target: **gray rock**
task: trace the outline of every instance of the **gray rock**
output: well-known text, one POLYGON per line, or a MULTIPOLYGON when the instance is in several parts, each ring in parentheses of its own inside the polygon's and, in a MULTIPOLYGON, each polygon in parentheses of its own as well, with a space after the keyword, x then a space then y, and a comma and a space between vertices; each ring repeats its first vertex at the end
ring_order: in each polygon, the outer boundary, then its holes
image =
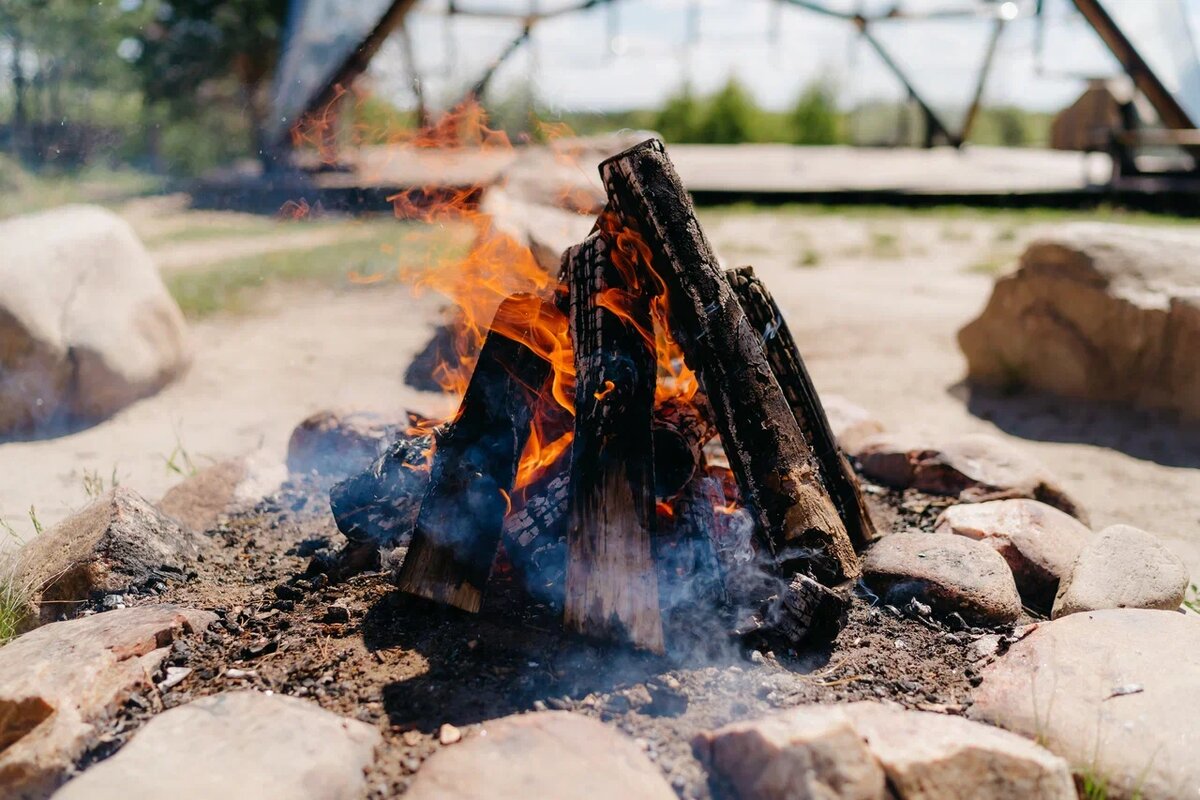
POLYGON ((962 502, 983 502, 991 500, 1022 498, 1034 499, 1055 507, 1086 523, 1086 513, 1065 491, 1045 466, 1007 441, 985 434, 964 435, 935 445, 923 445, 894 435, 880 434, 863 439, 856 454, 866 475, 882 483, 898 488, 915 488, 926 493, 956 497, 962 502))
POLYGON ((121 594, 157 581, 170 581, 182 578, 200 551, 201 542, 136 493, 124 487, 116 487, 82 510, 35 538, 24 548, 21 559, 27 570, 26 578, 36 589, 42 622, 71 617, 80 602, 112 594, 121 594))
POLYGON ((340 479, 367 469, 408 426, 407 415, 328 409, 314 413, 297 425, 289 439, 286 463, 289 472, 305 474, 313 472, 340 479))
POLYGON ((482 724, 482 730, 459 743, 439 751, 422 766, 405 797, 415 800, 531 800, 535 798, 553 798, 557 800, 591 800, 595 798, 621 798, 625 800, 675 800, 676 795, 656 768, 632 740, 616 730, 591 719, 566 712, 552 711, 507 717, 482 724))
POLYGON ((1043 800, 1074 800, 1076 793, 1067 763, 1028 739, 958 717, 904 709, 876 703, 861 702, 848 705, 847 713, 886 773, 889 786, 901 800, 1006 800, 1010 798, 1039 798, 1043 800))
POLYGON ((1036 739, 1069 762, 1074 771, 1106 786, 1109 800, 1131 800, 1135 797, 1180 800, 1193 797, 1200 784, 1200 761, 1196 758, 1195 735, 1200 705, 1200 621, 1175 612, 1125 609, 1074 614, 1040 625, 982 671, 982 684, 973 691, 971 716, 1036 739))
POLYGON ((0 786, 4 787, 4 797, 16 800, 39 800, 49 795, 63 781, 76 759, 96 740, 106 719, 134 692, 153 689, 152 676, 170 652, 170 644, 183 633, 202 631, 215 620, 215 614, 164 605, 117 610, 84 618, 47 625, 22 636, 0 649, 0 786))
POLYGON ((1183 602, 1189 582, 1188 572, 1182 560, 1168 549, 1154 535, 1126 525, 1115 525, 1101 531, 1082 549, 1071 571, 1062 584, 1054 603, 1052 616, 1056 619, 1069 614, 1102 609, 1129 608, 1177 610, 1183 602))
POLYGON ((1074 786, 1066 762, 1028 740, 1001 730, 953 716, 909 710, 873 702, 858 702, 845 705, 806 705, 753 721, 736 723, 696 738, 697 751, 736 789, 740 800, 884 800, 937 800, 1031 798, 1074 800, 1074 786))
POLYGON ((364 770, 373 762, 374 752, 382 737, 374 727, 333 714, 310 702, 284 696, 241 691, 206 697, 169 710, 152 719, 113 757, 92 767, 54 794, 54 800, 211 800, 215 798, 257 800, 357 800, 365 791, 364 770))
POLYGON ((871 546, 863 561, 863 580, 888 604, 902 608, 913 598, 930 605, 937 616, 957 612, 971 624, 996 625, 1014 622, 1021 614, 1021 603, 1011 572, 1004 560, 993 548, 968 538, 922 533, 897 533, 883 537, 871 546))
POLYGON ((213 529, 221 518, 252 506, 263 498, 277 491, 287 476, 287 469, 282 463, 272 460, 260 452, 215 464, 196 473, 170 489, 157 504, 159 509, 191 531, 199 533, 213 529))
POLYGON ((799 800, 833 798, 841 800, 884 800, 886 779, 883 771, 842 706, 805 706, 763 718, 730 724, 715 731, 701 733, 692 742, 701 759, 733 786, 739 800, 799 800))
POLYGON ((935 532, 956 534, 981 541, 997 550, 1006 561, 1013 574, 1017 588, 1025 604, 1044 613, 1049 612, 1062 579, 1069 574, 1077 556, 1091 536, 1091 531, 1076 519, 1055 508, 1034 500, 1014 499, 953 506, 942 513, 935 525, 935 532))
POLYGON ((107 210, 91 206, 68 206, 0 222, 0 359, 0 433, 22 432, 105 418, 134 401, 155 392, 181 374, 188 364, 185 325, 181 312, 165 288, 155 266, 129 224, 107 210))
POLYGON ((1082 224, 1058 227, 1053 236, 1032 242, 1021 257, 1019 270, 996 281, 992 296, 980 317, 963 328, 957 337, 968 363, 970 381, 1005 388, 1028 386, 1066 396, 1152 409, 1165 409, 1200 419, 1200 370, 1195 370, 1195 354, 1200 351, 1200 276, 1194 266, 1200 259, 1200 238, 1194 232, 1114 225, 1082 224))

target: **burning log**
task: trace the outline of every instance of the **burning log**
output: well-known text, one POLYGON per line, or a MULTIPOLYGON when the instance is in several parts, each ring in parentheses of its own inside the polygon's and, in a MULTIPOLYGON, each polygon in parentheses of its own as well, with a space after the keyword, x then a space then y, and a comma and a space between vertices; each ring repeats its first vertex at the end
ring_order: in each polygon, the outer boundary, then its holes
POLYGON ((820 478, 836 504, 851 540, 857 549, 862 549, 876 538, 876 530, 864 502, 858 479, 848 461, 839 448, 824 409, 796 344, 776 303, 764 283, 756 276, 751 266, 727 271, 726 275, 750 323, 761 336, 768 361, 797 422, 807 439, 810 448, 820 462, 820 478))
POLYGON ((695 217, 692 204, 660 141, 650 140, 601 163, 600 170, 612 207, 622 226, 638 231, 651 252, 652 266, 666 287, 674 333, 689 366, 696 370, 713 409, 715 421, 745 501, 755 509, 771 552, 784 563, 797 560, 822 582, 831 585, 856 578, 860 571, 856 553, 835 505, 819 476, 819 465, 803 435, 772 372, 759 334, 748 321, 695 217))
POLYGON ((698 394, 689 400, 673 397, 661 403, 654 409, 653 428, 653 442, 655 462, 655 488, 659 497, 668 498, 679 494, 692 479, 703 462, 703 448, 717 434, 712 411, 703 395, 698 394))
POLYGON ((568 628, 587 635, 624 640, 657 653, 665 649, 651 539, 655 510, 651 417, 656 377, 655 357, 635 325, 650 328, 650 295, 631 296, 627 320, 599 304, 604 293, 626 288, 608 253, 608 243, 598 235, 594 235, 568 252, 571 297, 570 320, 576 370, 575 417, 564 622, 568 628))
POLYGON ((540 480, 514 496, 513 508, 505 518, 503 526, 503 540, 506 551, 526 589, 531 595, 556 607, 563 606, 566 564, 566 528, 569 510, 571 451, 569 447, 540 480))
MULTIPOLYGON (((549 374, 549 363, 520 342, 493 331, 486 340, 456 416, 435 439, 435 449, 428 489, 423 498, 412 542, 398 576, 398 587, 407 592, 474 612, 480 610, 483 590, 495 557, 521 452, 529 435, 533 404, 528 387, 541 387, 549 374)), ((496 312, 496 319, 518 320, 531 318, 520 311, 524 304, 545 302, 530 295, 516 295, 505 300, 496 312)))

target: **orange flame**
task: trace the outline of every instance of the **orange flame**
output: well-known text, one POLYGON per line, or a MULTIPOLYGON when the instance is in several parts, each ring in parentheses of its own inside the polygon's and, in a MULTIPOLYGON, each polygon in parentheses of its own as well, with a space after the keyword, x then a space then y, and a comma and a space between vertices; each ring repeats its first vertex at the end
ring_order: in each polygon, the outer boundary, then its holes
MULTIPOLYGON (((539 265, 530 250, 496 227, 490 217, 477 209, 481 187, 431 187, 406 191, 388 198, 398 218, 416 219, 435 226, 466 225, 473 241, 467 254, 437 254, 421 269, 398 267, 393 277, 411 284, 418 295, 431 290, 448 299, 454 308, 452 355, 436 367, 433 377, 444 390, 461 396, 466 389, 485 338, 491 331, 522 343, 550 364, 552 373, 545 387, 529 387, 533 393, 553 400, 539 403, 519 465, 513 489, 526 489, 563 457, 574 435, 563 423, 563 413, 574 415, 575 369, 567 316, 549 300, 566 289, 539 265), (518 302, 500 303, 514 295, 524 295, 518 302)), ((671 336, 667 320, 668 297, 663 283, 650 267, 650 249, 637 232, 622 225, 615 214, 603 213, 598 225, 610 243, 612 258, 625 286, 601 292, 596 304, 637 326, 630 312, 634 299, 652 295, 651 330, 639 325, 638 331, 655 353, 659 376, 655 396, 656 404, 671 398, 691 399, 700 387, 694 373, 685 366, 680 348, 671 336)), ((392 143, 418 148, 504 150, 513 147, 505 133, 487 128, 487 115, 477 103, 467 102, 444 115, 430 127, 388 136, 392 143)), ((293 129, 294 143, 314 147, 322 160, 331 160, 337 113, 332 103, 293 129)), ((563 125, 544 126, 541 134, 551 139, 567 136, 571 131, 563 125)), ((373 283, 392 277, 384 274, 351 276, 358 283, 373 283)), ((413 433, 430 433, 438 421, 427 420, 413 426, 413 433)), ((350 142, 363 142, 371 132, 351 128, 350 142)), ((567 191, 561 199, 564 207, 583 208, 567 191)), ((569 148, 556 149, 556 158, 571 159, 569 148)), ((615 388, 610 382, 596 397, 600 400, 615 388)), ((350 93, 360 103, 363 97, 353 89, 350 93)), ((338 99, 346 103, 345 93, 339 90, 338 99)))

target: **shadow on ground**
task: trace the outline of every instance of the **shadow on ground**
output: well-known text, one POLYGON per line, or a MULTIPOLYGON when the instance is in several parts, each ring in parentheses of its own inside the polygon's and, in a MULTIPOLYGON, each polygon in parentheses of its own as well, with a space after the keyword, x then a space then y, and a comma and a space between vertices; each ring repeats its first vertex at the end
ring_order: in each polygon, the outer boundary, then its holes
POLYGON ((1133 457, 1172 467, 1200 468, 1200 424, 1182 422, 1174 415, 1126 409, 1032 392, 1009 394, 973 386, 961 381, 948 389, 949 394, 962 401, 973 415, 991 422, 1005 432, 1022 438, 1047 442, 1088 444, 1120 451, 1133 457))

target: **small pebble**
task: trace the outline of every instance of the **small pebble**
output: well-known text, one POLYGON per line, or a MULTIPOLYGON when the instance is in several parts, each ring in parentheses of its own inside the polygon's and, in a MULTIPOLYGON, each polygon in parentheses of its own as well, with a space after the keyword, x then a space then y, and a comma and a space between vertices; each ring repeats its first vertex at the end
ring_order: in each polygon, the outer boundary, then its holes
POLYGON ((459 742, 462 738, 462 733, 458 728, 448 723, 441 725, 439 732, 439 742, 443 745, 450 745, 459 742))
POLYGON ((166 670, 166 676, 159 686, 160 690, 166 690, 181 683, 186 677, 192 673, 192 669, 184 667, 168 667, 166 670))

